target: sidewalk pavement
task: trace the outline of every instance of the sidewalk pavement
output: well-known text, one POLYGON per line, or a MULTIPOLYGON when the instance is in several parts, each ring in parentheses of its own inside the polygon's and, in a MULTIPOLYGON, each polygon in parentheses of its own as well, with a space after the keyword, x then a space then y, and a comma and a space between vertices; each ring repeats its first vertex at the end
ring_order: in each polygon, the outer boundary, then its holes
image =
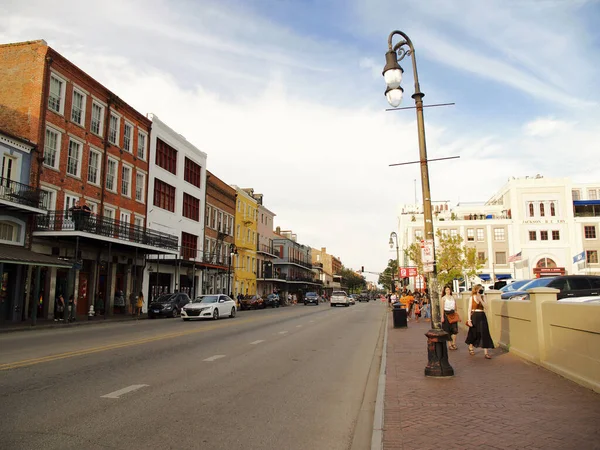
POLYGON ((476 349, 474 356, 469 355, 464 332, 459 333, 457 340, 458 351, 449 351, 449 358, 456 376, 442 379, 425 377, 423 372, 427 362, 426 331, 431 327, 428 322, 409 322, 407 329, 394 329, 391 316, 388 322, 388 334, 383 443, 384 450, 409 449, 600 449, 600 395, 543 368, 496 348, 491 353, 493 360, 484 359, 482 349, 476 349))
MULTIPOLYGON (((35 326, 31 324, 31 319, 20 322, 10 322, 0 323, 0 334, 5 333, 21 331, 37 330, 59 328, 65 328, 88 325, 133 321, 138 319, 136 317, 125 314, 123 315, 110 315, 105 318, 104 316, 95 316, 90 321, 86 315, 78 315, 76 321, 69 322, 63 321, 55 321, 52 319, 38 319, 35 326)), ((141 314, 138 320, 147 319, 147 314, 141 314)))

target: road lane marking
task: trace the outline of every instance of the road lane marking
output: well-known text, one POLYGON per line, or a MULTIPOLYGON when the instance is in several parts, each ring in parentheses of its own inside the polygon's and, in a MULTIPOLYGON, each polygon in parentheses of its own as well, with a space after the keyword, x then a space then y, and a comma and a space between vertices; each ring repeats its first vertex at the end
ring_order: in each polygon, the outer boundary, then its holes
POLYGON ((101 398, 108 398, 117 399, 121 396, 133 391, 137 390, 141 388, 149 386, 150 385, 143 384, 139 384, 141 385, 132 385, 114 392, 101 396, 101 398))
POLYGON ((49 355, 41 357, 0 364, 0 371, 8 370, 25 367, 41 363, 54 361, 78 356, 82 356, 105 351, 127 347, 168 339, 190 335, 238 325, 269 320, 270 317, 258 318, 244 319, 230 323, 226 322, 220 324, 210 325, 201 328, 166 334, 124 342, 120 342, 102 346, 49 355))
POLYGON ((303 326, 302 325, 298 325, 295 327, 299 328, 303 326))
POLYGON ((309 323, 314 323, 315 321, 314 320, 310 320, 309 323))
POLYGON ((265 342, 265 340, 257 340, 255 341, 250 343, 250 345, 256 345, 260 343, 265 342))
POLYGON ((288 331, 281 331, 277 334, 283 335, 288 333, 288 331))
POLYGON ((204 361, 210 362, 214 361, 218 359, 224 358, 227 355, 215 355, 213 356, 212 356, 203 360, 204 361))

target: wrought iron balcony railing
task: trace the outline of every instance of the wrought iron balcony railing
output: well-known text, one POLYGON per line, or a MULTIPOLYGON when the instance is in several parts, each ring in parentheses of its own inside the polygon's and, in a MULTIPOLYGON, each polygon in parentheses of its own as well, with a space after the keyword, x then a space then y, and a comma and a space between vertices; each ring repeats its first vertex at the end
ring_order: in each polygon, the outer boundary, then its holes
POLYGON ((6 178, 0 177, 0 198, 9 201, 26 206, 43 209, 47 209, 44 206, 47 193, 41 190, 28 185, 11 180, 6 178))
POLYGON ((307 269, 312 270, 312 264, 293 257, 279 257, 277 260, 273 261, 276 264, 295 264, 303 267, 307 269))
POLYGON ((49 211, 48 215, 36 217, 35 231, 80 231, 130 242, 173 250, 178 250, 178 238, 172 235, 123 222, 110 218, 93 214, 88 212, 74 210, 76 211, 49 211))

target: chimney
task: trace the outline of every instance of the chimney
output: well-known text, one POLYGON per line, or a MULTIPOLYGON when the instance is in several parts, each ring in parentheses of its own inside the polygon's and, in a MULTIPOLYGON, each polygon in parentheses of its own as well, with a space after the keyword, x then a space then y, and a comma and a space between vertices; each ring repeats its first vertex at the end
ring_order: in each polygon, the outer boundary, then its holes
POLYGON ((280 235, 281 233, 281 228, 282 227, 278 226, 276 228, 276 234, 280 235))

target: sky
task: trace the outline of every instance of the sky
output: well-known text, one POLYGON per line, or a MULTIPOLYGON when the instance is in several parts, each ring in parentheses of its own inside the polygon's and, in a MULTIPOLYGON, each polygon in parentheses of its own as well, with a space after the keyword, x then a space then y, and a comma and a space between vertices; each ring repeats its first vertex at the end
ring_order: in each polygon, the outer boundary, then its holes
MULTIPOLYGON (((346 267, 374 273, 366 276, 373 281, 395 255, 388 242, 402 204, 422 202, 419 165, 388 166, 419 159, 415 110, 388 111, 382 74, 389 32, 400 29, 413 40, 424 104, 452 103, 456 105, 424 110, 428 158, 461 157, 453 160, 430 163, 432 200, 485 201, 512 176, 571 177, 574 182, 600 181, 600 26, 600 0, 105 0, 101 2, 29 0, 4 0, 0 43, 42 39, 142 113, 153 113, 208 155, 208 169, 229 184, 253 188, 264 195, 264 205, 276 214, 275 225, 296 232, 299 243, 321 248, 340 258, 346 267)), ((401 62, 405 69, 403 106, 415 106, 410 97, 415 90, 408 57, 401 62)))

